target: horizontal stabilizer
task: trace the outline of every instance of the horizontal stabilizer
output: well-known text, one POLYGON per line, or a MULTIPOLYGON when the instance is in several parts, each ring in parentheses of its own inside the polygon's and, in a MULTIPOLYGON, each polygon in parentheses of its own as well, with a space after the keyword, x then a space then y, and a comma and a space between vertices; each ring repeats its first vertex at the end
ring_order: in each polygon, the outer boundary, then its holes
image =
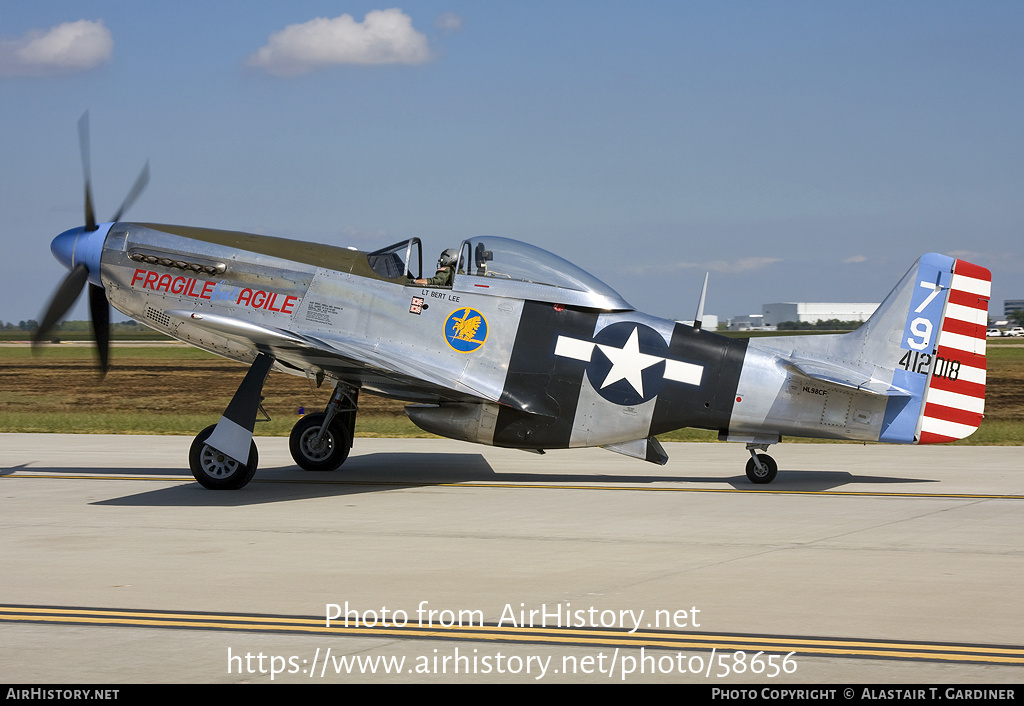
POLYGON ((817 381, 828 383, 870 394, 888 397, 912 397, 912 392, 875 379, 868 378, 862 373, 823 361, 804 359, 791 359, 783 361, 783 366, 788 370, 817 381))

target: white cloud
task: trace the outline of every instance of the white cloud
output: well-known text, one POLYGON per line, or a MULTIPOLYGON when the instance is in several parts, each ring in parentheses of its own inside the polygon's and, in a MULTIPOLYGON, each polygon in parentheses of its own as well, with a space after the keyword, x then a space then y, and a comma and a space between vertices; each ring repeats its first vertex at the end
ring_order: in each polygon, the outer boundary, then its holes
POLYGON ((0 39, 0 76, 39 76, 75 73, 95 68, 108 61, 112 57, 113 43, 112 34, 101 21, 79 20, 58 25, 46 31, 33 30, 21 37, 13 39, 0 39))
POLYGON ((462 26, 462 20, 460 16, 450 12, 441 15, 435 20, 434 25, 436 29, 446 32, 453 32, 461 30, 462 26))
POLYGON ((626 270, 635 275, 651 275, 668 274, 684 270, 699 270, 722 273, 740 273, 759 270, 781 261, 781 258, 767 257, 749 257, 731 261, 718 260, 700 263, 694 262, 681 262, 635 266, 626 270))
POLYGON ((861 255, 856 255, 844 259, 841 261, 845 264, 857 264, 865 262, 869 259, 865 256, 861 255))
POLYGON ((377 249, 397 238, 391 238, 387 229, 369 229, 361 228, 351 225, 341 228, 339 236, 343 241, 343 246, 357 246, 363 248, 370 248, 377 249))
POLYGON ((782 261, 782 258, 768 257, 750 257, 728 262, 723 262, 709 263, 708 269, 712 271, 731 273, 739 273, 762 269, 774 264, 782 261), (711 265, 719 265, 717 268, 711 265))
POLYGON ((413 28, 411 18, 397 8, 367 12, 363 23, 357 23, 351 15, 345 14, 332 19, 318 18, 305 23, 292 25, 270 36, 267 44, 249 57, 248 64, 276 75, 299 75, 324 66, 340 64, 372 65, 377 64, 419 64, 430 60, 431 56, 426 36, 413 28))
POLYGON ((973 251, 963 250, 954 250, 943 253, 948 256, 958 259, 962 259, 973 263, 986 261, 990 261, 990 256, 986 253, 981 253, 973 251))

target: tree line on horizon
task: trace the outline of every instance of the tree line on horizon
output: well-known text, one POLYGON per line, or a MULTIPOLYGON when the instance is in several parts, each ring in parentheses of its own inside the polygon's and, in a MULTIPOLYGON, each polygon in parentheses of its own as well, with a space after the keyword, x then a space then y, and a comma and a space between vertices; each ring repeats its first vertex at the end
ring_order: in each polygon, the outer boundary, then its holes
MULTIPOLYGON (((38 321, 34 319, 22 320, 17 323, 0 321, 0 331, 4 332, 19 331, 32 332, 38 328, 38 321)), ((65 321, 54 327, 53 332, 87 332, 92 330, 90 321, 65 321)), ((128 330, 133 330, 141 325, 134 321, 111 323, 111 331, 128 330)))

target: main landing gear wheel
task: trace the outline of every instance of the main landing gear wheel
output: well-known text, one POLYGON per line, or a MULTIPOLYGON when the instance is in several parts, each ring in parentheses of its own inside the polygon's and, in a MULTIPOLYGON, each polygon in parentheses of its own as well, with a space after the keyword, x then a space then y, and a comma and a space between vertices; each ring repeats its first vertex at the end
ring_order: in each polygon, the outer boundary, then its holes
POLYGON ((318 441, 326 415, 325 413, 314 413, 303 417, 294 426, 290 435, 289 446, 292 457, 301 468, 308 471, 333 471, 342 465, 347 458, 352 445, 352 435, 346 425, 336 416, 329 424, 321 439, 318 441))
POLYGON ((190 467, 195 478, 205 488, 213 490, 233 490, 243 488, 253 477, 258 465, 258 453, 254 440, 251 444, 248 463, 244 465, 205 443, 217 425, 211 425, 198 434, 193 441, 189 455, 190 467))
POLYGON ((759 468, 753 456, 747 461, 746 468, 746 475, 751 482, 757 484, 764 484, 771 483, 776 477, 778 468, 777 464, 773 458, 766 454, 757 454, 757 459, 763 467, 759 468))

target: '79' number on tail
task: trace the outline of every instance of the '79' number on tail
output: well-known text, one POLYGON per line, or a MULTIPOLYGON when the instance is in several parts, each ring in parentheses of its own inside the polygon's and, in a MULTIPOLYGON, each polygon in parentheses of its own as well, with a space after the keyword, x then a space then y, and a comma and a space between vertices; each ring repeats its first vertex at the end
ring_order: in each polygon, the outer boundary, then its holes
MULTIPOLYGON (((932 320, 924 316, 918 316, 911 321, 908 328, 910 334, 906 339, 907 344, 912 350, 921 351, 927 349, 931 343, 934 326, 932 320)), ((914 313, 921 314, 939 294, 943 288, 935 283, 921 281, 919 286, 931 291, 926 298, 914 309, 914 313)))

